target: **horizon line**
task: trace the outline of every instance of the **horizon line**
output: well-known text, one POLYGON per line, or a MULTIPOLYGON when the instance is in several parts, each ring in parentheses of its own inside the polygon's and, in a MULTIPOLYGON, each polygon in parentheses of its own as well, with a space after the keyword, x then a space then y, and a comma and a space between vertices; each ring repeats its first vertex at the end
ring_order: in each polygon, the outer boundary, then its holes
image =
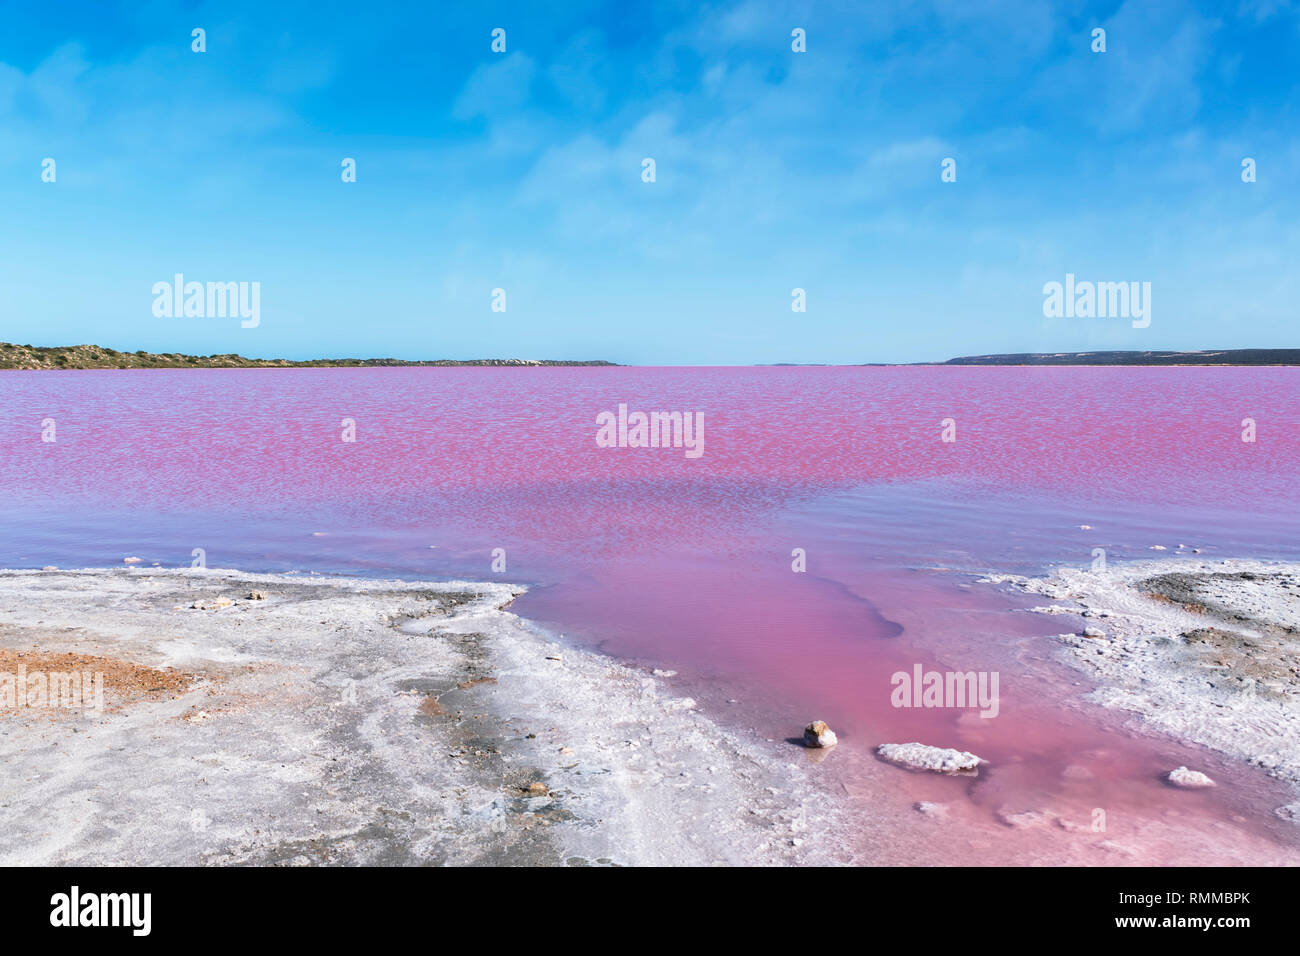
POLYGON ((871 367, 1002 366, 1027 367, 1075 366, 1094 367, 1192 367, 1255 366, 1288 367, 1300 366, 1300 348, 1254 348, 1175 350, 1104 350, 992 353, 958 356, 940 360, 905 362, 795 362, 671 364, 664 365, 616 362, 603 359, 476 358, 472 359, 400 359, 393 357, 324 357, 300 359, 254 357, 231 352, 205 355, 175 352, 123 351, 100 345, 40 346, 0 342, 0 370, 23 371, 58 370, 133 370, 179 368, 210 368, 503 367, 780 368, 814 367, 835 368, 871 367))

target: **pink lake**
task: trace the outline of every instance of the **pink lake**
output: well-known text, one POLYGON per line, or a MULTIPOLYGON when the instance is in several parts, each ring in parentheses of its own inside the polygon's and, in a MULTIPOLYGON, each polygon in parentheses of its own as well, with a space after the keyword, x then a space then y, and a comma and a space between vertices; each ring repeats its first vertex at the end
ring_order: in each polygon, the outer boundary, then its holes
MULTIPOLYGON (((128 553, 165 566, 189 566, 193 548, 204 548, 209 567, 422 577, 506 578, 532 587, 513 609, 574 641, 679 673, 678 684, 718 720, 780 743, 816 716, 831 722, 843 742, 819 768, 861 819, 853 859, 878 863, 1299 863, 1300 832, 1271 813, 1290 799, 1277 783, 1198 748, 1135 732, 1121 716, 1083 703, 1088 684, 1052 659, 1060 622, 1023 612, 1028 603, 975 579, 985 571, 1040 572, 1061 564, 1088 565, 1093 547, 1105 547, 1110 561, 1151 558, 1151 545, 1200 547, 1205 557, 1299 558, 1300 370, 1257 368, 775 368, 318 369, 0 373, 0 566, 118 566, 128 553), (998 717, 891 707, 889 675, 915 666, 1002 673, 998 717), (704 455, 688 459, 679 448, 597 448, 596 416, 618 408, 701 412, 706 423, 704 455), (1012 831, 994 820, 998 807, 1032 808, 1046 801, 1079 815, 1104 807, 1120 854, 1097 858, 1054 833, 1012 831), (976 750, 999 769, 974 781, 904 773, 870 756, 878 742, 915 740, 976 750), (1183 763, 1202 765, 1228 785, 1190 796, 1162 785, 1158 773, 1183 763), (911 809, 916 800, 949 800, 959 809, 943 835, 911 809), (1241 442, 1241 421, 1255 419, 1258 441, 1241 442), (957 441, 940 441, 942 420, 955 420, 957 441), (493 549, 505 549, 506 571, 492 572, 493 549), (791 570, 795 548, 806 554, 806 573, 791 570), (53 420, 58 441, 41 442, 44 421, 53 420), (344 418, 355 422, 356 442, 343 442, 344 418), (1063 772, 1084 765, 1086 780, 1063 772)), ((792 761, 818 759, 790 744, 792 761)))

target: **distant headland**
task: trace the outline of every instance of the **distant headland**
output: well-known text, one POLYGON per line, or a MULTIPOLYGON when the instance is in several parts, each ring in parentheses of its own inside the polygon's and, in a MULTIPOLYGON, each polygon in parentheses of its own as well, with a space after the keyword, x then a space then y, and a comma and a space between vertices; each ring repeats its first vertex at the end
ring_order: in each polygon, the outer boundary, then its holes
POLYGON ((328 367, 482 367, 612 366, 616 364, 608 361, 529 360, 525 359, 430 360, 414 361, 389 358, 292 360, 247 358, 233 353, 202 356, 175 353, 123 352, 95 345, 82 345, 63 347, 41 347, 0 343, 0 370, 170 369, 187 368, 291 368, 328 367))
POLYGON ((1300 349, 1230 349, 1225 350, 1169 351, 1102 351, 1046 353, 1014 353, 959 357, 935 364, 954 365, 999 365, 1003 366, 1088 365, 1196 366, 1207 365, 1259 366, 1281 366, 1300 365, 1300 349))

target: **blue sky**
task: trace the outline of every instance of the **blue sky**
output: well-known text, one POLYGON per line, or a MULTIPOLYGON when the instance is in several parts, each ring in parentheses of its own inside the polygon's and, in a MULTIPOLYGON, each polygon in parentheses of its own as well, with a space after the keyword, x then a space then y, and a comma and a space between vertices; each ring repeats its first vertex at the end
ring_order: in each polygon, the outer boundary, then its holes
POLYGON ((92 342, 121 349, 302 357, 336 356, 602 358, 636 364, 922 361, 973 353, 1118 348, 1300 347, 1300 2, 1055 4, 1022 2, 414 4, 93 2, 4 5, 0 38, 0 340, 48 346, 92 342), (155 318, 151 287, 180 271, 188 280, 261 282, 261 325, 248 330, 228 318, 155 318), (1042 286, 1070 272, 1085 280, 1152 282, 1152 322, 1044 317, 1042 286), (342 158, 357 159, 357 183, 340 182, 342 158), (1256 159, 1258 182, 1241 182, 1242 158, 1256 159), (206 29, 207 53, 191 52, 192 28, 206 29), (957 160, 957 182, 940 182, 943 158, 957 160), (505 28, 507 53, 491 52, 491 30, 505 28), (1105 54, 1090 51, 1095 26, 1108 31, 1105 54), (806 29, 807 53, 791 52, 793 28, 806 29), (655 158, 657 182, 641 182, 642 158, 655 158), (806 289, 807 312, 790 311, 794 287, 806 289), (40 181, 44 158, 56 159, 56 183, 40 181), (492 289, 506 289, 506 312, 491 311, 492 289))

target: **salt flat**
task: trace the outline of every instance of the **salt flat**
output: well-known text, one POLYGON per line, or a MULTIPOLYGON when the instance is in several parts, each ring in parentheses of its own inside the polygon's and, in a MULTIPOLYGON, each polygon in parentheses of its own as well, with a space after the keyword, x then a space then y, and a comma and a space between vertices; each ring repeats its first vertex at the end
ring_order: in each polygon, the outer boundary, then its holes
MULTIPOLYGON (((1178 739, 1195 742, 1244 761, 1300 789, 1300 565, 1242 559, 1207 561, 1187 557, 1112 565, 1103 571, 1063 567, 1044 577, 993 575, 985 580, 1008 583, 1060 603, 1034 609, 1040 613, 1080 615, 1088 622, 1084 633, 1061 634, 1068 660, 1100 682, 1088 698, 1106 707, 1132 712, 1146 725, 1178 739)), ((1277 808, 1281 817, 1300 820, 1300 803, 1277 808)))
POLYGON ((114 661, 101 711, 46 707, 0 713, 0 864, 754 864, 828 861, 840 854, 838 809, 777 744, 737 739, 641 670, 561 644, 505 609, 523 589, 501 584, 381 581, 198 570, 0 571, 0 648, 47 667, 63 659, 114 661))

